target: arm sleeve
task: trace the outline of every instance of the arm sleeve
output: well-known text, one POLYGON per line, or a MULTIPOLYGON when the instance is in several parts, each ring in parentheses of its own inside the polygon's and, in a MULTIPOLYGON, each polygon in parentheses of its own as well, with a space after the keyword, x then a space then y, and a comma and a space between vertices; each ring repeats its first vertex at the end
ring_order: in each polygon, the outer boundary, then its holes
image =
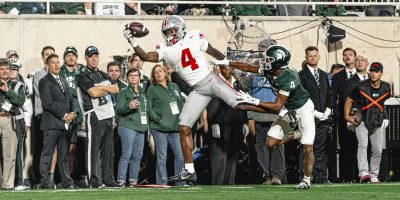
POLYGON ((20 87, 17 93, 10 88, 5 94, 6 98, 11 101, 10 102, 10 103, 18 107, 23 105, 25 101, 25 94, 24 87, 20 87))
POLYGON ((119 115, 125 116, 131 113, 131 109, 129 107, 129 101, 126 100, 125 95, 125 89, 118 93, 117 100, 116 114, 117 113, 119 115))
POLYGON ((88 74, 87 73, 83 73, 78 76, 77 84, 81 89, 83 91, 86 93, 87 93, 87 91, 91 88, 95 86, 93 81, 90 79, 88 74))

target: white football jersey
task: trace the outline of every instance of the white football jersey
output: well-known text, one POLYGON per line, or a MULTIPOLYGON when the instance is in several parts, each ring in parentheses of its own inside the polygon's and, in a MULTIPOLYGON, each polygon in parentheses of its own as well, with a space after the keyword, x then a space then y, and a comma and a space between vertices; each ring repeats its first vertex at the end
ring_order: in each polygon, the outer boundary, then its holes
POLYGON ((204 39, 204 35, 198 31, 193 30, 187 33, 184 38, 180 40, 175 44, 171 46, 167 46, 164 42, 158 45, 156 51, 158 52, 160 61, 163 60, 172 66, 178 72, 182 79, 186 81, 189 85, 193 86, 200 81, 206 77, 211 71, 208 67, 208 63, 206 58, 203 52, 207 50, 208 46, 208 42, 204 39))

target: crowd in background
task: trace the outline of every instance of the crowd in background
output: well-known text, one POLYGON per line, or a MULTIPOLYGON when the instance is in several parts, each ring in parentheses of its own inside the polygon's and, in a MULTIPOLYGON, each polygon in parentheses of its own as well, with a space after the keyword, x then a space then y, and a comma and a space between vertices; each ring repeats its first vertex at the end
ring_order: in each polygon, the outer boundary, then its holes
MULTIPOLYGON (((243 5, 239 4, 230 6, 222 5, 194 4, 190 5, 184 4, 141 4, 141 15, 160 15, 173 14, 198 16, 211 15, 224 15, 263 16, 308 16, 312 15, 323 16, 358 16, 353 12, 364 12, 368 16, 395 16, 395 8, 392 6, 349 6, 345 7, 342 5, 317 5, 316 10, 312 10, 310 5, 278 5, 274 6, 268 5, 243 5), (355 11, 349 13, 347 11, 355 11)), ((131 3, 50 3, 50 14, 67 14, 90 15, 133 15, 138 13, 139 9, 137 3, 131 3)), ((0 14, 11 14, 15 15, 22 14, 46 14, 46 3, 0 3, 0 14)), ((332 0, 333 3, 339 0, 332 0)))

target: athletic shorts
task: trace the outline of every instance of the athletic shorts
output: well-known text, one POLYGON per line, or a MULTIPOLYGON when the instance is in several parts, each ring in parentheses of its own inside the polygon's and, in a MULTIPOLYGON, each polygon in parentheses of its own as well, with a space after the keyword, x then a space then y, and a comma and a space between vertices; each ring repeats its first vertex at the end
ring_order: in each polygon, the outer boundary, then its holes
POLYGON ((199 118, 202 112, 206 107, 213 97, 217 97, 221 99, 233 108, 238 105, 238 101, 236 99, 237 93, 235 89, 226 82, 220 77, 211 71, 206 77, 194 86, 194 90, 190 93, 183 107, 182 112, 180 116, 180 120, 179 124, 187 126, 192 127, 199 118))
MULTIPOLYGON (((301 144, 312 145, 314 141, 315 137, 315 130, 314 107, 313 103, 310 99, 300 108, 295 110, 296 114, 296 118, 298 122, 298 125, 301 136, 301 141, 300 139, 301 144)), ((280 126, 278 125, 273 125, 268 132, 268 136, 281 140, 283 139, 284 135, 282 130, 280 126)))

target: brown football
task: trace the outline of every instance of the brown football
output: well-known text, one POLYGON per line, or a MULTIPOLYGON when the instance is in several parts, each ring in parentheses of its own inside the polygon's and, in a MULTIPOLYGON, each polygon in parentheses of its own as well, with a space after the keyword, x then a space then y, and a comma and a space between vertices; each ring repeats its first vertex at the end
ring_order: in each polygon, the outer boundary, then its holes
POLYGON ((149 31, 142 23, 136 22, 134 21, 129 24, 129 29, 131 32, 133 37, 139 38, 148 35, 149 31))
POLYGON ((362 114, 360 110, 355 108, 354 107, 350 113, 350 116, 355 116, 355 119, 354 119, 357 124, 360 124, 362 119, 362 114))

